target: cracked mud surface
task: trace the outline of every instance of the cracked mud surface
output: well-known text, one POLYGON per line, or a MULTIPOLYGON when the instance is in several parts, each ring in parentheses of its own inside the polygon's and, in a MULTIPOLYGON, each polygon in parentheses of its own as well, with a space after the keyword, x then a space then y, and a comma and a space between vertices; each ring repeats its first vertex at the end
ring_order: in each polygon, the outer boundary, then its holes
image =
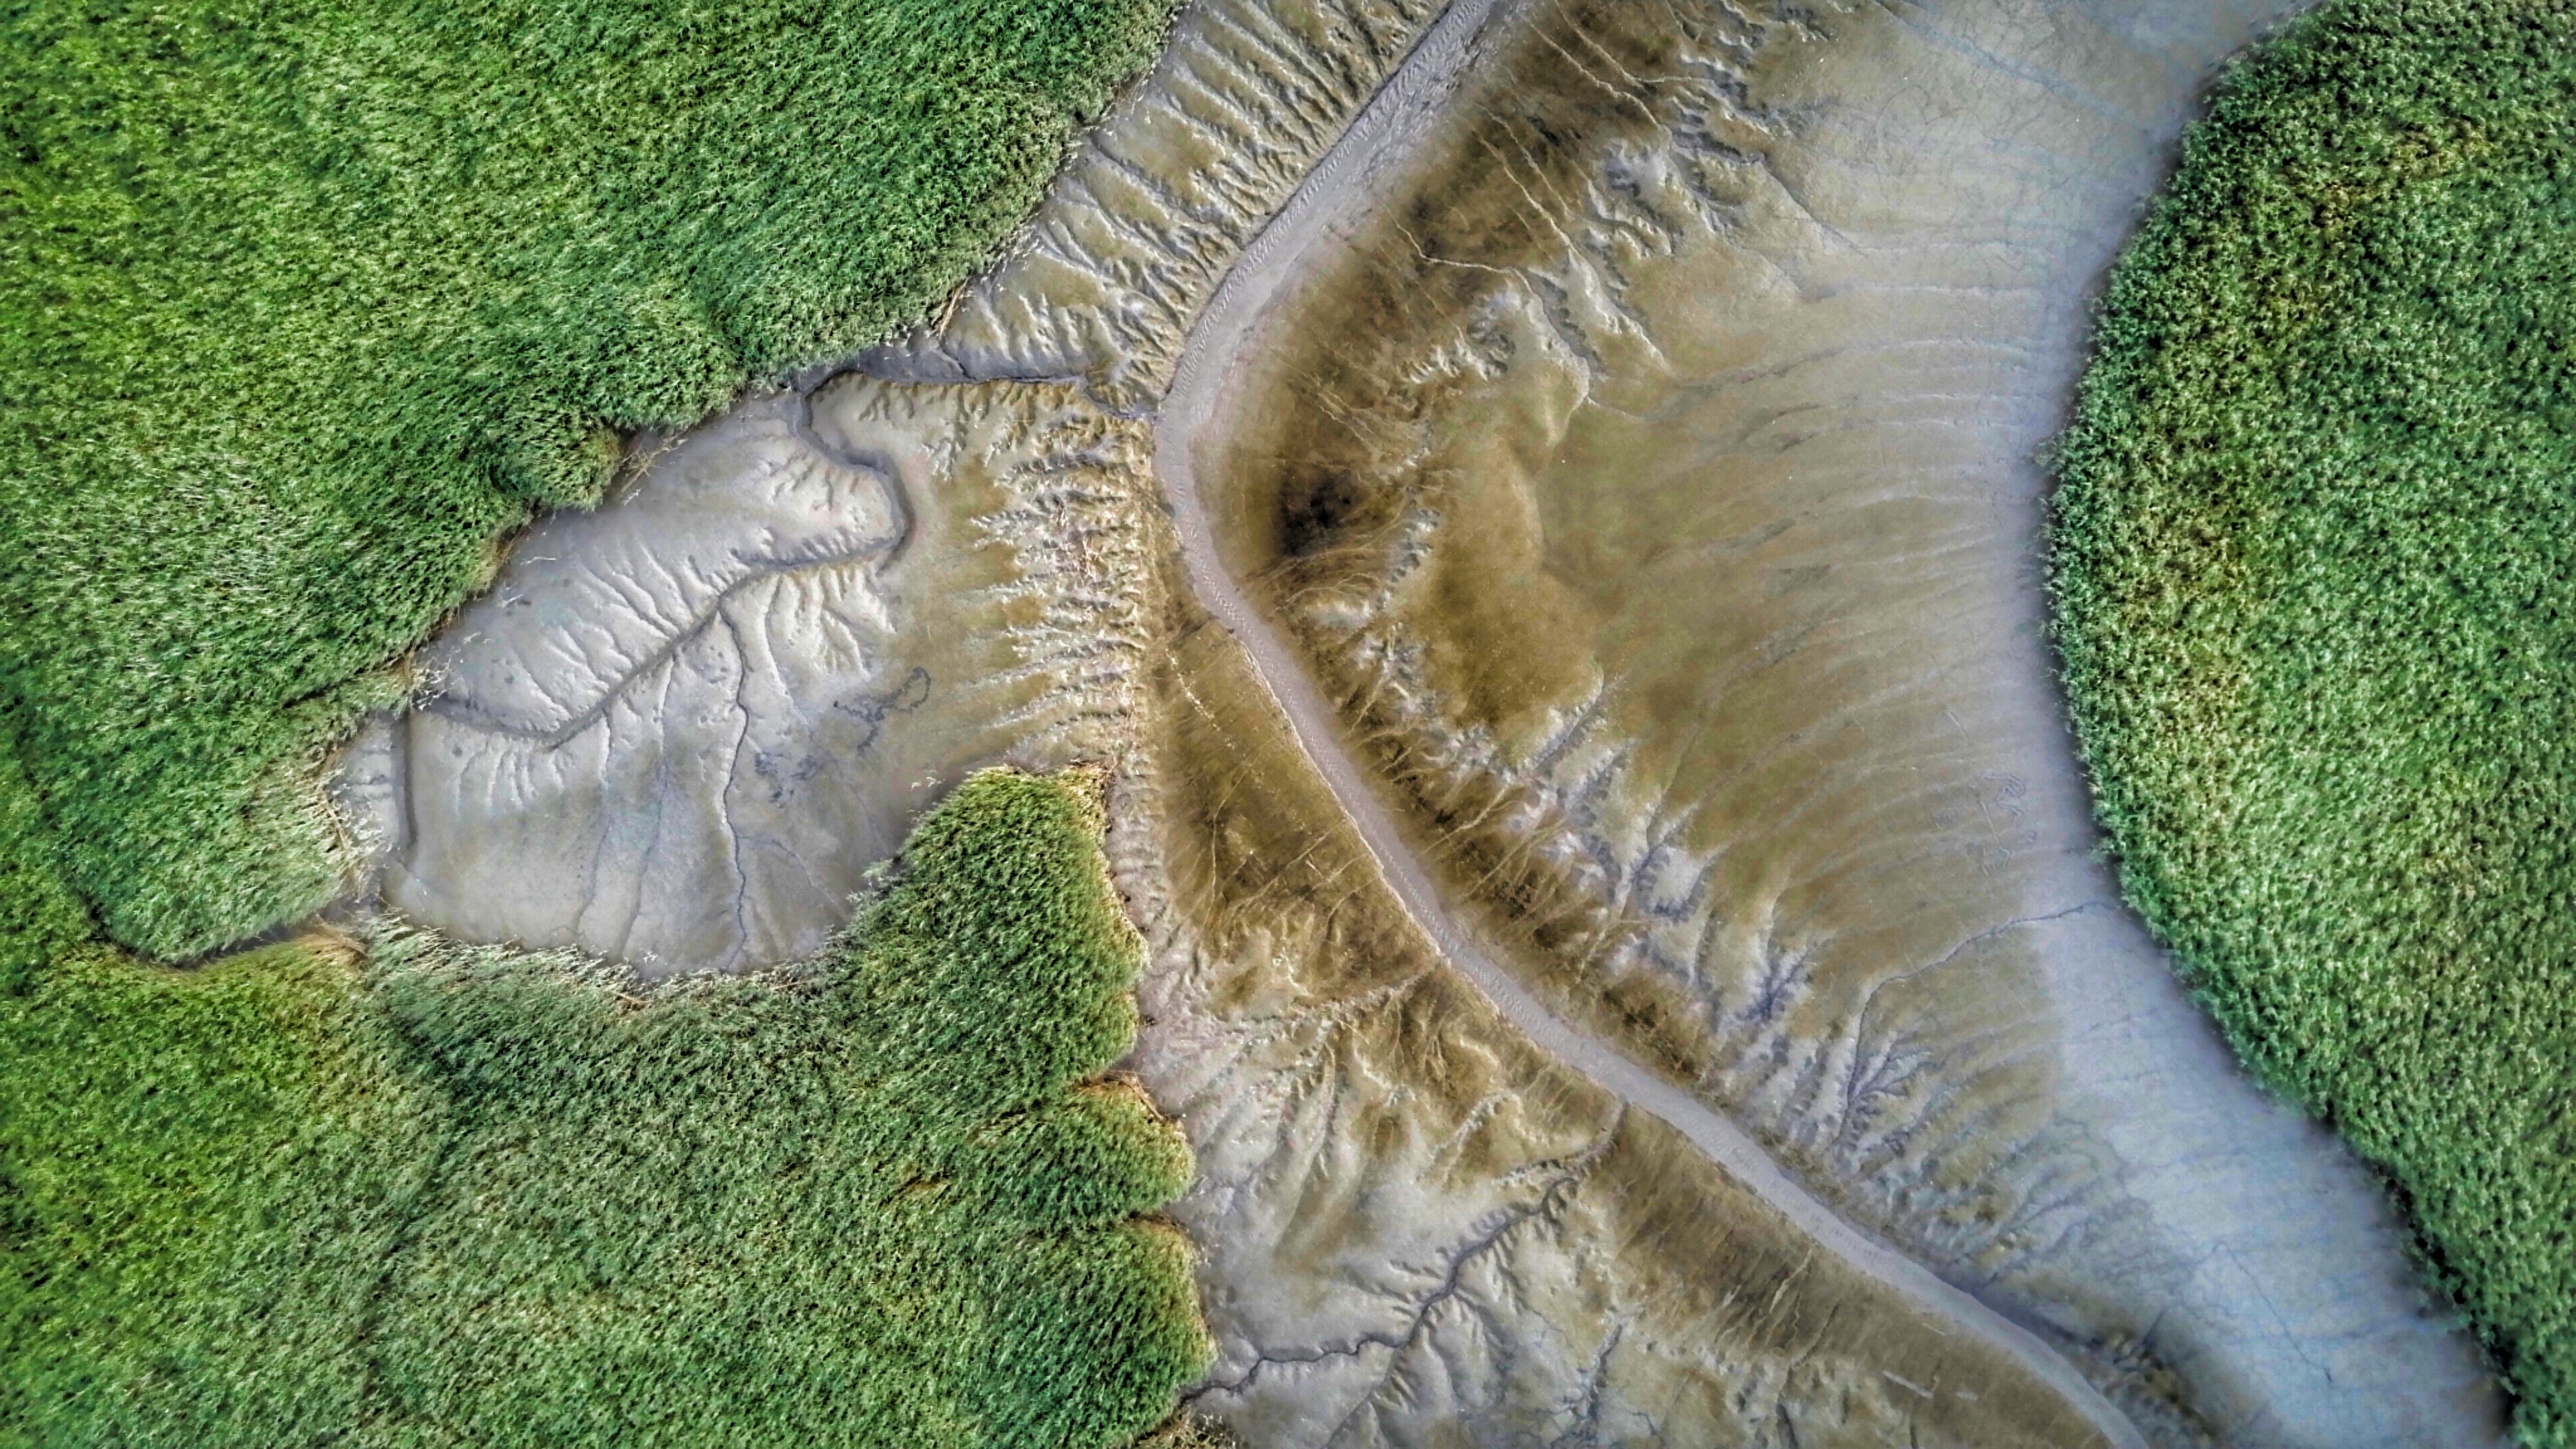
POLYGON ((1196 458, 1236 575, 1290 627, 1431 876, 1549 1007, 1733 1116, 1817 1198, 2044 1338, 2154 1444, 2480 1444, 2497 1435, 2491 1390, 2459 1337, 2421 1303, 2374 1188, 2330 1140, 2248 1089, 2109 889, 2048 681, 2034 583, 2038 448, 2073 376, 2085 299, 2214 63, 2286 6, 2252 0, 1833 4, 1790 15, 1694 1, 1201 0, 1184 9, 1167 54, 1085 143, 1012 253, 930 324, 811 391, 758 399, 656 452, 608 506, 544 523, 421 661, 422 701, 351 749, 340 787, 383 903, 469 938, 583 946, 652 973, 759 965, 810 951, 921 807, 977 763, 1117 765, 1112 857, 1156 952, 1133 1069, 1189 1130, 1201 1178, 1174 1212, 1194 1238, 1221 1362, 1190 1402, 1267 1444, 2073 1445, 2102 1439, 2073 1391, 1848 1262, 1658 1121, 1555 1062, 1429 945, 1235 641, 1189 602, 1155 480, 1153 418, 1228 275, 1272 268, 1279 300, 1232 344, 1196 458))

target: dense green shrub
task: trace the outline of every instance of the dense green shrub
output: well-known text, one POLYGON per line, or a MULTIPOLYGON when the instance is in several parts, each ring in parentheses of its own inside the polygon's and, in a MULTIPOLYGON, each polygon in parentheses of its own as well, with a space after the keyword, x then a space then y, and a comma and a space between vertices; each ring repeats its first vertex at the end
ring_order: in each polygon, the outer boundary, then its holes
POLYGON ((2337 0, 2249 56, 2187 139, 2181 171, 2115 272, 2059 468, 2051 571, 2070 702, 2128 892, 2259 1073, 2328 1119, 2389 1176, 2420 1230, 2428 1261, 2501 1361, 2527 1443, 2576 1445, 2576 10, 2560 0, 2337 0))
POLYGON ((1137 1092, 1090 1079, 1127 1047, 1141 949, 1105 878, 1097 800, 1075 784, 995 772, 976 776, 921 823, 889 883, 849 931, 787 981, 703 980, 635 996, 606 968, 388 934, 365 972, 310 945, 273 948, 186 973, 75 952, 0 1012, 0 1441, 66 1445, 273 1446, 1122 1445, 1156 1424, 1207 1359, 1181 1240, 1144 1218, 1185 1184, 1187 1152, 1137 1092))
POLYGON ((1172 0, 107 0, 29 0, 0 9, 0 702, 72 883, 118 938, 169 958, 199 953, 310 909, 336 887, 307 767, 359 707, 390 696, 383 669, 487 573, 495 540, 537 506, 591 498, 615 458, 615 431, 689 423, 750 378, 849 351, 936 300, 1031 206, 1073 128, 1147 52, 1172 0))

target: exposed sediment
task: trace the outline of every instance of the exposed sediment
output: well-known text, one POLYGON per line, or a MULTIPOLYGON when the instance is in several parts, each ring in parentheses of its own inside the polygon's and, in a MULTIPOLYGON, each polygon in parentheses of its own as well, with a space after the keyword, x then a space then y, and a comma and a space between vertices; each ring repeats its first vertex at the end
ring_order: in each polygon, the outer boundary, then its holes
POLYGON ((1042 770, 1079 758, 1119 758, 1139 651, 1143 431, 1054 386, 914 387, 845 375, 813 396, 760 398, 661 452, 598 511, 552 517, 519 542, 500 580, 420 656, 421 703, 363 740, 346 773, 388 904, 464 939, 579 948, 631 962, 642 973, 765 965, 810 952, 840 923, 867 867, 891 854, 920 809, 974 766, 1003 760, 1042 770))
POLYGON ((1758 12, 1548 3, 1373 210, 1318 222, 1306 279, 1224 354, 1244 360, 1200 464, 1238 573, 1261 580, 1431 859, 1552 1000, 1754 1127, 1809 1182, 1999 1308, 2048 1329, 2117 1395, 2164 1438, 2321 1445, 2491 1443, 2500 1431, 2491 1388, 2464 1338, 2416 1284, 2378 1189, 2329 1136, 2247 1084, 2101 869, 2040 632, 2037 458, 2080 363, 2085 304, 2214 66, 2288 5, 2099 6, 1996 0, 1758 12))
POLYGON ((1156 470, 1174 506, 1179 547, 1192 590, 1242 646, 1296 741, 1363 845, 1369 864, 1446 965, 1467 977, 1503 1017, 1540 1049, 1624 1106, 1644 1109, 1847 1271, 2044 1383, 2089 1425, 2088 1439, 2115 1446, 2143 1445, 2137 1428, 2094 1387, 2080 1367, 2022 1325, 1854 1227, 1789 1175, 1742 1128, 1674 1082, 1657 1076, 1620 1046, 1590 1034, 1536 998, 1454 912, 1339 737, 1332 711, 1280 634, 1248 599, 1225 566, 1197 476, 1197 450, 1260 320, 1337 217, 1364 205, 1388 160, 1406 152, 1423 122, 1443 112, 1472 52, 1485 41, 1497 7, 1470 2, 1445 13, 1399 76, 1368 108, 1229 273, 1192 330, 1157 418, 1156 470))
POLYGON ((870 354, 815 400, 759 399, 662 455, 608 510, 546 524, 431 658, 435 691, 355 753, 345 788, 384 864, 384 898, 469 937, 584 946, 652 971, 771 962, 810 950, 919 807, 973 763, 1105 758, 1123 766, 1111 851, 1158 952, 1135 1069, 1187 1126, 1204 1171, 1182 1205, 1223 1358, 1192 1401, 1262 1443, 2070 1444, 2104 1434, 2072 1386, 1847 1263, 1650 1117, 1552 1060, 1437 958, 1229 638, 1175 596, 1145 425, 1219 285, 1264 273, 1278 305, 1237 316, 1197 458, 1233 567, 1293 630, 1433 887, 1549 1007, 1733 1116, 1813 1195, 2050 1341, 2156 1443, 2470 1443, 2494 1436, 2492 1394, 2459 1336, 2420 1303, 2373 1188, 2329 1139, 2245 1086, 2097 866, 2038 631, 2036 452, 2074 375, 2086 298, 2214 62, 2285 6, 2261 0, 1836 4, 1789 13, 1690 1, 1196 0, 1162 61, 1088 141, 1017 248, 931 327, 870 354))
POLYGON ((1196 0, 1182 10, 1159 62, 1086 139, 1008 255, 955 298, 939 319, 860 359, 872 374, 933 380, 1078 378, 1101 403, 1123 412, 1145 411, 1167 386, 1184 334, 1242 246, 1252 238, 1414 48, 1444 0, 1196 0))
POLYGON ((1221 1359, 1189 1401, 1266 1449, 1345 1444, 2060 1446, 2102 1442, 2063 1394, 1991 1344, 1851 1267, 1649 1114, 1630 1110, 1534 1045, 1423 940, 1298 746, 1234 638, 1181 605, 1149 699, 1146 759, 1120 790, 1110 851, 1155 950, 1135 1064, 1193 1140, 1201 1176, 1173 1212, 1205 1254, 1201 1280, 1221 1359))

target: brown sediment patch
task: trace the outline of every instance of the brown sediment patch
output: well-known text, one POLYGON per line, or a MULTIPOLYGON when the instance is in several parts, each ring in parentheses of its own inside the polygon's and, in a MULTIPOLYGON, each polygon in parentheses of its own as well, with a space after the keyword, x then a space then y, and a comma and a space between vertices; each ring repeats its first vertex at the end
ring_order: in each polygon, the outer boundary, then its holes
POLYGON ((1234 259, 1444 10, 1443 0, 1197 0, 1181 9, 1162 55, 1084 141, 1004 260, 953 297, 937 321, 869 354, 864 365, 878 374, 944 381, 970 379, 1079 380, 1095 399, 1122 412, 1148 407, 1165 385, 1189 324, 1234 259))
POLYGON ((2089 1442, 2085 1419, 2012 1360, 1842 1263, 1664 1127, 1552 1062, 1425 949, 1229 635, 1176 608, 1172 647, 1151 691, 1150 766, 1124 793, 1112 850, 1157 953, 1144 990, 1148 1026, 1132 1063, 1185 1123, 1201 1162, 1201 1181, 1174 1210, 1206 1254, 1202 1278, 1222 1358, 1191 1403, 1264 1445, 1297 1446, 1364 1438, 1457 1444, 1592 1435, 1605 1442, 1904 1444, 2053 1445, 2089 1442))
POLYGON ((866 869, 891 855, 920 811, 974 768, 1003 760, 1039 770, 1123 753, 1143 610, 1144 425, 1104 413, 1067 384, 907 385, 848 375, 811 398, 756 398, 665 449, 600 510, 554 517, 524 538, 497 585, 423 653, 432 683, 418 709, 385 724, 351 763, 344 796, 362 808, 390 904, 463 940, 585 948, 652 976, 693 969, 758 967, 808 954, 842 924, 866 869))
POLYGON ((2474 1354, 2422 1310, 2373 1185, 2327 1138, 2243 1083, 2090 858, 2095 844, 2038 636, 2036 454, 2076 367, 2085 298, 2213 64, 2289 4, 2046 5, 2018 0, 1766 11, 1562 0, 1538 6, 1407 171, 1322 249, 1253 346, 1197 468, 1230 568, 1273 605, 1469 921, 1508 942, 1555 1006, 1737 1114, 1821 1191, 1991 1300, 2058 1329, 2143 1422, 2250 1443, 2481 1443, 2496 1428, 2474 1354))

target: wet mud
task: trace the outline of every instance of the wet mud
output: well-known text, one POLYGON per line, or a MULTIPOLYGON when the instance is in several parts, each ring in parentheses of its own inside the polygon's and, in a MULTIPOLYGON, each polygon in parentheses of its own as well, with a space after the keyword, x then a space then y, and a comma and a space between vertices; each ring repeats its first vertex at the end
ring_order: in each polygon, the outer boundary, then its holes
POLYGON ((423 689, 410 712, 374 725, 343 773, 385 904, 466 940, 580 948, 627 962, 644 975, 764 966, 807 954, 844 921, 867 868, 891 855, 919 811, 976 766, 1004 761, 1035 769, 1120 756, 1139 651, 1143 434, 1056 386, 921 387, 844 376, 812 396, 759 399, 663 448, 599 510, 550 518, 518 543, 492 592, 470 605, 416 662, 423 689))
POLYGON ((1454 892, 1560 1006, 1749 1124, 1812 1185, 1990 1302, 2047 1329, 2160 1438, 2258 1444, 2494 1443, 2494 1394, 2464 1337, 2418 1286, 2377 1186, 2327 1135, 2247 1084, 2113 891, 2049 677, 2037 562, 2044 446, 2080 364, 2086 304, 2218 63, 2293 6, 2244 3, 1852 5, 1785 10, 1564 0, 1540 5, 1412 165, 1280 301, 1237 372, 1226 440, 1199 467, 1237 576, 1258 581, 1454 892))
POLYGON ((1148 765, 1122 787, 1110 849, 1155 951, 1136 1066, 1199 1153, 1200 1180, 1173 1211, 1203 1253, 1201 1279, 1221 1361, 1189 1403, 1231 1424, 1248 1444, 2072 1445, 2098 1442, 2084 1418, 2012 1360, 1838 1261, 1654 1118, 1630 1110, 1539 1053, 1426 947, 1382 884, 1232 639, 1182 605, 1150 699, 1148 765))
MULTIPOLYGON (((1504 0, 1457 90, 1366 186, 1245 349, 1200 470, 1233 566, 1290 629, 1454 901, 1557 1009, 1744 1123, 1819 1196, 2064 1350, 2157 1444, 2475 1444, 2500 1432, 2491 1386, 2443 1311, 2421 1298, 2377 1189, 2329 1137, 2248 1087, 2110 889, 2048 675, 2035 559, 2043 447, 2080 360, 2085 303, 2217 62, 2291 7, 2271 0, 1737 6, 1688 0, 1504 0)), ((469 938, 584 947, 652 973, 765 964, 811 950, 920 808, 976 763, 1111 763, 1117 878, 1155 948, 1134 1071, 1187 1126, 1202 1178, 1180 1205, 1223 1356, 1190 1402, 1258 1444, 2080 1444, 2092 1431, 2056 1392, 1839 1261, 1670 1131, 1549 1060, 1428 947, 1228 635, 1187 601, 1155 490, 1151 417, 1200 309, 1443 10, 1433 0, 1196 0, 1162 60, 1087 140, 1012 253, 933 321, 813 396, 758 399, 663 449, 606 508, 543 525, 423 661, 420 706, 378 723, 345 758, 340 792, 378 901, 469 938)))

